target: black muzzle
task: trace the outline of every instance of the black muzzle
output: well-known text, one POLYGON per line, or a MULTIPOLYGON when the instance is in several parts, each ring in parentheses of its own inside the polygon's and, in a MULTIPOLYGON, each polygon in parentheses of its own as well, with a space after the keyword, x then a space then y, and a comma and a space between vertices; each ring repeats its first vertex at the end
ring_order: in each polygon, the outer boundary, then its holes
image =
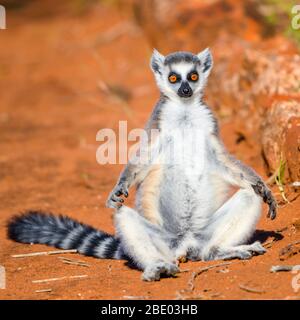
POLYGON ((193 91, 189 85, 188 82, 183 81, 179 89, 178 90, 178 94, 180 97, 184 97, 187 98, 192 96, 193 92, 193 91))

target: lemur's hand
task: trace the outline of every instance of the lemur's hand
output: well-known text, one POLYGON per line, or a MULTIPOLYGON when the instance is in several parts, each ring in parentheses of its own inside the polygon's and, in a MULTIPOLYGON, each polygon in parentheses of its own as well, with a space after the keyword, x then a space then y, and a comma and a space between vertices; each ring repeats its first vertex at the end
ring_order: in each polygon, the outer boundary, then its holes
POLYGON ((272 220, 276 218, 277 210, 277 203, 275 199, 272 194, 271 190, 261 181, 259 181, 254 185, 252 185, 252 186, 254 190, 258 195, 262 197, 263 201, 268 204, 269 208, 267 216, 269 218, 272 220))
POLYGON ((116 185, 116 186, 112 191, 109 196, 106 202, 106 206, 109 208, 115 208, 117 209, 121 207, 124 200, 121 196, 125 196, 127 199, 128 195, 128 188, 126 184, 124 183, 120 183, 116 185))
POLYGON ((277 203, 275 199, 273 197, 271 193, 272 198, 270 203, 268 202, 267 202, 269 206, 269 208, 267 216, 269 218, 272 220, 276 218, 277 210, 277 203))

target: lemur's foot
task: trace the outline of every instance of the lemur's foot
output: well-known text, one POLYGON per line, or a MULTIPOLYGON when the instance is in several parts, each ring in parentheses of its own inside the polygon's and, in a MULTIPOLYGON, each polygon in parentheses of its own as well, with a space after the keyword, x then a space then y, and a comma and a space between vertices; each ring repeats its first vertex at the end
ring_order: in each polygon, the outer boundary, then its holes
POLYGON ((259 255, 264 254, 267 250, 263 247, 259 241, 257 241, 252 244, 248 245, 243 245, 231 248, 227 248, 213 247, 203 258, 203 260, 225 260, 238 259, 245 260, 249 259, 254 255, 259 255))
POLYGON ((260 255, 264 254, 267 250, 263 247, 259 241, 257 241, 250 245, 248 245, 244 248, 246 249, 240 249, 236 251, 236 255, 235 258, 242 259, 242 260, 249 259, 253 256, 256 255, 260 255))
POLYGON ((115 208, 117 209, 121 207, 124 200, 122 197, 123 196, 128 197, 128 187, 123 183, 119 183, 112 191, 109 196, 106 203, 106 206, 110 208, 115 208))
POLYGON ((259 241, 255 241, 253 244, 249 245, 249 250, 253 252, 255 254, 261 255, 262 254, 266 253, 267 251, 262 245, 259 241))
POLYGON ((263 247, 259 241, 257 241, 252 244, 248 245, 247 245, 242 249, 238 249, 234 250, 225 257, 224 259, 229 259, 236 258, 244 260, 249 259, 253 256, 256 255, 260 255, 264 254, 267 250, 263 247))
POLYGON ((173 276, 180 271, 177 265, 172 263, 163 262, 159 262, 150 266, 145 269, 142 275, 142 280, 147 281, 158 281, 163 274, 169 276, 173 276))

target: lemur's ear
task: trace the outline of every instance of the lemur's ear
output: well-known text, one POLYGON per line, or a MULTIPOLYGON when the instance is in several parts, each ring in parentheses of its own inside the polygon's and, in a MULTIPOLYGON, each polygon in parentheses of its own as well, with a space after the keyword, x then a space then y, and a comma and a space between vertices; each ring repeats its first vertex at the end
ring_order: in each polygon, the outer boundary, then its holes
POLYGON ((210 72, 213 65, 213 60, 211 52, 209 48, 204 49, 204 50, 197 54, 197 56, 201 62, 202 70, 206 77, 208 76, 210 72))
POLYGON ((150 66, 153 72, 161 74, 161 72, 163 65, 165 57, 161 54, 155 49, 154 49, 151 57, 150 66))

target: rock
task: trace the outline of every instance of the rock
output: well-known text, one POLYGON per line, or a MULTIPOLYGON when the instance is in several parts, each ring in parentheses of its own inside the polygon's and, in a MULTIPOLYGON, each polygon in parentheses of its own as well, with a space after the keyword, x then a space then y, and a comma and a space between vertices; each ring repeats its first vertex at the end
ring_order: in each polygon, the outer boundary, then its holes
MULTIPOLYGON (((284 148, 287 165, 290 177, 292 181, 300 181, 300 117, 292 117, 289 121, 285 133, 285 141, 284 148)), ((300 102, 298 105, 298 113, 300 113, 300 102)))
POLYGON ((218 115, 226 114, 234 119, 236 131, 240 132, 250 143, 261 145, 262 154, 266 164, 267 174, 271 175, 278 167, 281 159, 286 160, 287 168, 285 176, 286 181, 299 181, 299 144, 298 140, 300 136, 296 121, 291 119, 300 117, 300 97, 299 93, 300 83, 300 55, 295 53, 294 49, 286 39, 274 39, 274 45, 270 45, 271 49, 258 47, 246 42, 233 38, 228 35, 217 40, 213 50, 217 52, 215 67, 212 73, 211 81, 207 88, 207 95, 210 105, 217 111, 218 115), (233 50, 237 55, 232 59, 233 50), (221 83, 214 87, 213 83, 221 83))
MULTIPOLYGON (((281 158, 287 161, 288 170, 291 178, 298 175, 294 172, 297 158, 299 160, 299 151, 297 152, 297 138, 296 136, 298 128, 298 139, 300 139, 299 130, 300 128, 292 121, 293 125, 289 122, 293 119, 300 119, 295 117, 300 117, 300 102, 293 100, 286 101, 274 101, 269 110, 266 114, 266 118, 262 121, 262 150, 268 166, 271 172, 274 172, 279 166, 281 158), (291 158, 295 156, 295 159, 291 158)), ((298 166, 300 163, 298 160, 298 166)))

